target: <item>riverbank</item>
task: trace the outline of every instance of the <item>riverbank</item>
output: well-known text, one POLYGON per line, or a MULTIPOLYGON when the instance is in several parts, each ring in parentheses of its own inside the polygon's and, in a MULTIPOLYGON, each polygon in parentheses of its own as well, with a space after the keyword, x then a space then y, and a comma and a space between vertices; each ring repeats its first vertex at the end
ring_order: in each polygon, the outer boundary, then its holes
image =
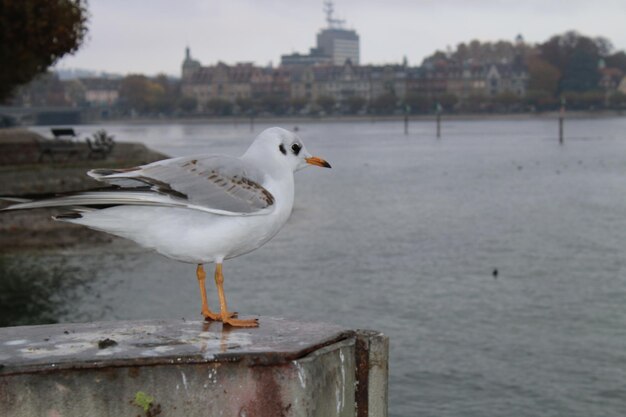
MULTIPOLYGON (((405 116, 401 114, 396 115, 353 115, 331 116, 255 116, 252 122, 265 124, 273 123, 287 126, 302 123, 322 123, 363 122, 403 121, 405 116)), ((160 125, 173 124, 204 124, 208 123, 221 124, 247 125, 251 124, 251 117, 231 116, 223 116, 219 117, 209 116, 198 116, 196 117, 159 118, 138 117, 134 118, 122 118, 94 121, 95 124, 102 125, 123 123, 130 125, 155 124, 160 125)), ((530 113, 514 113, 498 114, 494 113, 484 114, 455 114, 443 113, 441 117, 447 120, 464 121, 515 120, 541 120, 558 119, 559 112, 554 112, 530 113)), ((626 111, 599 111, 595 112, 585 111, 566 111, 565 119, 597 119, 621 117, 626 117, 626 111)), ((416 114, 408 116, 410 121, 431 121, 436 118, 436 114, 416 114)))
MULTIPOLYGON (((167 155, 154 151, 139 143, 117 143, 111 153, 104 159, 88 159, 88 149, 86 143, 77 142, 75 146, 80 150, 76 156, 58 163, 47 159, 43 162, 38 162, 38 142, 48 140, 37 133, 23 129, 2 129, 0 133, 0 197, 35 197, 82 190, 102 186, 102 184, 87 176, 86 172, 91 168, 106 167, 113 168, 135 166, 166 158, 167 155)), ((63 210, 40 209, 14 212, 1 212, 0 217, 0 253, 26 249, 53 247, 66 247, 78 244, 100 243, 112 241, 110 236, 81 227, 61 222, 52 221, 51 217, 63 210)), ((0 202, 0 207, 8 206, 8 202, 0 202)))

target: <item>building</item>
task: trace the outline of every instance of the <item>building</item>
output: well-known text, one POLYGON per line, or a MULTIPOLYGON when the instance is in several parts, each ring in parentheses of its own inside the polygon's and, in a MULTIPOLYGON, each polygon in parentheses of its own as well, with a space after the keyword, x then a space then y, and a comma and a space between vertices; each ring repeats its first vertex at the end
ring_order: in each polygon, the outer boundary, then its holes
POLYGON ((446 86, 446 93, 453 94, 462 100, 471 96, 484 95, 486 90, 487 82, 485 78, 485 69, 484 65, 479 64, 471 60, 467 60, 461 64, 455 64, 448 67, 446 86))
POLYGON ((354 66, 349 60, 340 66, 336 65, 320 66, 312 68, 313 78, 312 98, 316 99, 320 97, 331 97, 337 102, 341 102, 353 97, 361 97, 367 100, 371 99, 370 67, 354 66))
POLYGON ((304 66, 321 65, 326 65, 332 63, 332 59, 330 56, 323 53, 317 48, 311 48, 309 54, 304 54, 296 53, 281 55, 281 66, 284 67, 304 66))
POLYGON ((407 88, 407 68, 402 65, 386 65, 382 66, 368 66, 370 82, 370 98, 374 98, 382 96, 391 95, 395 97, 399 100, 404 100, 407 88))
POLYGON ((191 59, 190 49, 188 46, 185 51, 185 58, 182 65, 182 79, 189 78, 197 70, 201 68, 201 64, 199 61, 191 59))
POLYGON ((503 57, 472 58, 458 59, 444 53, 436 54, 425 60, 420 67, 409 67, 406 58, 402 64, 380 65, 359 65, 359 39, 356 32, 342 28, 343 20, 333 19, 332 2, 325 2, 328 26, 318 34, 318 46, 310 50, 309 54, 282 54, 280 67, 257 67, 250 63, 238 63, 231 66, 221 62, 213 66, 204 66, 192 58, 188 47, 183 61, 181 89, 184 96, 195 97, 199 111, 207 110, 207 103, 215 99, 225 100, 235 105, 235 111, 260 103, 283 111, 290 106, 296 107, 313 104, 321 98, 332 98, 337 109, 349 107, 354 103, 365 102, 382 104, 395 101, 396 105, 403 103, 409 95, 413 103, 428 103, 446 96, 455 96, 461 105, 478 97, 484 98, 515 95, 519 97, 525 97, 528 84, 529 74, 519 51, 503 57))
POLYGON ((626 76, 624 76, 619 84, 618 83, 617 91, 623 94, 626 94, 626 76))
POLYGON ((419 71, 410 71, 410 76, 407 80, 407 88, 410 93, 431 98, 441 95, 447 92, 448 86, 448 80, 452 71, 450 70, 451 62, 445 59, 430 59, 424 61, 419 71))
POLYGON ((201 66, 192 71, 188 72, 183 71, 183 77, 181 81, 181 91, 183 96, 195 98, 198 104, 198 110, 202 110, 206 108, 206 104, 213 99, 220 99, 235 103, 239 99, 248 99, 252 97, 256 86, 254 81, 259 79, 260 68, 254 66, 250 63, 240 63, 230 66, 224 63, 220 62, 214 66, 205 67, 201 66))
POLYGON ((347 60, 358 66, 359 62, 359 38, 355 31, 349 30, 328 28, 322 30, 317 36, 318 49, 323 53, 331 57, 331 62, 335 65, 343 65, 347 60))
POLYGON ((281 66, 288 67, 307 65, 327 65, 329 64, 341 66, 348 60, 354 65, 358 65, 360 61, 360 54, 359 37, 355 30, 343 28, 345 21, 333 17, 334 7, 332 1, 326 1, 324 9, 328 26, 320 31, 317 35, 317 47, 311 48, 308 54, 293 53, 281 56, 281 66))
POLYGON ((257 100, 275 98, 284 99, 288 99, 291 95, 290 80, 289 73, 286 69, 280 68, 264 67, 266 68, 256 68, 251 79, 251 98, 257 100))
POLYGON ((503 93, 512 93, 520 97, 524 97, 527 91, 529 76, 527 69, 520 57, 516 57, 512 62, 480 62, 470 59, 458 62, 453 59, 441 57, 426 59, 419 71, 410 73, 407 83, 407 90, 412 93, 429 97, 435 97, 444 94, 452 94, 462 100, 472 96, 496 96, 503 93))
POLYGON ((316 84, 315 81, 315 74, 312 66, 295 66, 290 68, 289 67, 290 79, 290 97, 292 100, 303 99, 306 101, 310 101, 315 98, 316 92, 314 88, 316 84))
POLYGON ((116 104, 119 99, 119 92, 121 84, 121 79, 93 78, 81 78, 79 80, 84 89, 84 99, 90 106, 112 106, 116 104))
POLYGON ((330 57, 333 65, 342 65, 348 60, 354 65, 359 65, 360 61, 360 56, 359 37, 356 31, 344 28, 344 20, 333 18, 334 8, 332 1, 328 1, 324 3, 327 19, 328 27, 321 30, 317 36, 317 48, 321 53, 330 57))
POLYGON ((618 90, 620 83, 624 77, 624 72, 618 68, 614 68, 608 67, 604 64, 604 60, 601 60, 599 66, 599 71, 600 75, 599 86, 605 92, 610 94, 618 90))
POLYGON ((503 93, 512 93, 519 97, 525 97, 529 79, 529 75, 525 65, 524 65, 520 56, 517 56, 512 63, 492 63, 486 65, 487 71, 486 79, 487 83, 487 95, 494 96, 503 93))

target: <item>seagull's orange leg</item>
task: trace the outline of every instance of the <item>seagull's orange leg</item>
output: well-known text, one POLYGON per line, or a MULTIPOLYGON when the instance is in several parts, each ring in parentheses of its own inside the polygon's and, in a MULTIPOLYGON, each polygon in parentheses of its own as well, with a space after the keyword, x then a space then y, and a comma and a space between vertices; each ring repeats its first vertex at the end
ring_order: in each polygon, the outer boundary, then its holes
POLYGON ((202 264, 198 264, 196 272, 201 294, 202 304, 202 314, 206 320, 220 320, 221 315, 213 312, 209 309, 208 304, 205 283, 206 274, 202 264))
POLYGON ((226 300, 223 287, 223 282, 224 280, 222 272, 222 263, 216 263, 215 276, 215 281, 218 289, 218 293, 220 304, 221 320, 224 324, 228 324, 235 327, 258 327, 258 320, 256 319, 242 320, 238 319, 234 319, 230 313, 228 313, 226 300))

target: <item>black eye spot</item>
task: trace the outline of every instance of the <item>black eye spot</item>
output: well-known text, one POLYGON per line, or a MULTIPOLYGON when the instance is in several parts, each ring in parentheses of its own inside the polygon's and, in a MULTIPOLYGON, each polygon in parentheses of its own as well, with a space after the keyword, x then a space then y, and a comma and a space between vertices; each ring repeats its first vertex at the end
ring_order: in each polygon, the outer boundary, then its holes
POLYGON ((280 144, 279 147, 280 152, 285 155, 287 154, 285 153, 287 153, 285 148, 283 144, 280 144))
POLYGON ((297 155, 298 155, 301 149, 301 146, 295 143, 294 143, 291 148, 294 154, 297 155))

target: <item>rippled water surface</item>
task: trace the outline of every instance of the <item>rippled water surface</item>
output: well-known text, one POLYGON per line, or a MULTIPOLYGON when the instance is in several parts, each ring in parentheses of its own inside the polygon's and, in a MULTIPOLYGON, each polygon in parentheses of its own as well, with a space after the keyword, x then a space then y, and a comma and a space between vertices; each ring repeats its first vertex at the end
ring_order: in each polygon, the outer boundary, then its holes
MULTIPOLYGON (((231 305, 240 312, 328 322, 382 331, 391 337, 390 415, 395 416, 623 416, 626 412, 626 118, 566 121, 566 144, 558 146, 556 121, 542 120, 445 122, 441 141, 435 138, 432 122, 412 123, 410 136, 403 136, 400 122, 301 124, 299 133, 310 151, 331 161, 333 170, 309 169, 296 174, 296 206, 288 225, 263 249, 225 263, 226 290, 231 305)), ((45 255, 30 273, 55 268, 55 283, 64 267, 69 285, 56 285, 50 314, 62 321, 74 321, 198 316, 200 303, 193 266, 174 262, 127 244, 45 255)), ((118 140, 139 141, 173 156, 201 153, 242 154, 253 137, 246 124, 105 125, 118 140)), ((83 132, 93 132, 97 126, 82 126, 83 132)), ((22 254, 12 261, 28 263, 22 254)), ((210 303, 218 304, 213 290, 210 303)))

